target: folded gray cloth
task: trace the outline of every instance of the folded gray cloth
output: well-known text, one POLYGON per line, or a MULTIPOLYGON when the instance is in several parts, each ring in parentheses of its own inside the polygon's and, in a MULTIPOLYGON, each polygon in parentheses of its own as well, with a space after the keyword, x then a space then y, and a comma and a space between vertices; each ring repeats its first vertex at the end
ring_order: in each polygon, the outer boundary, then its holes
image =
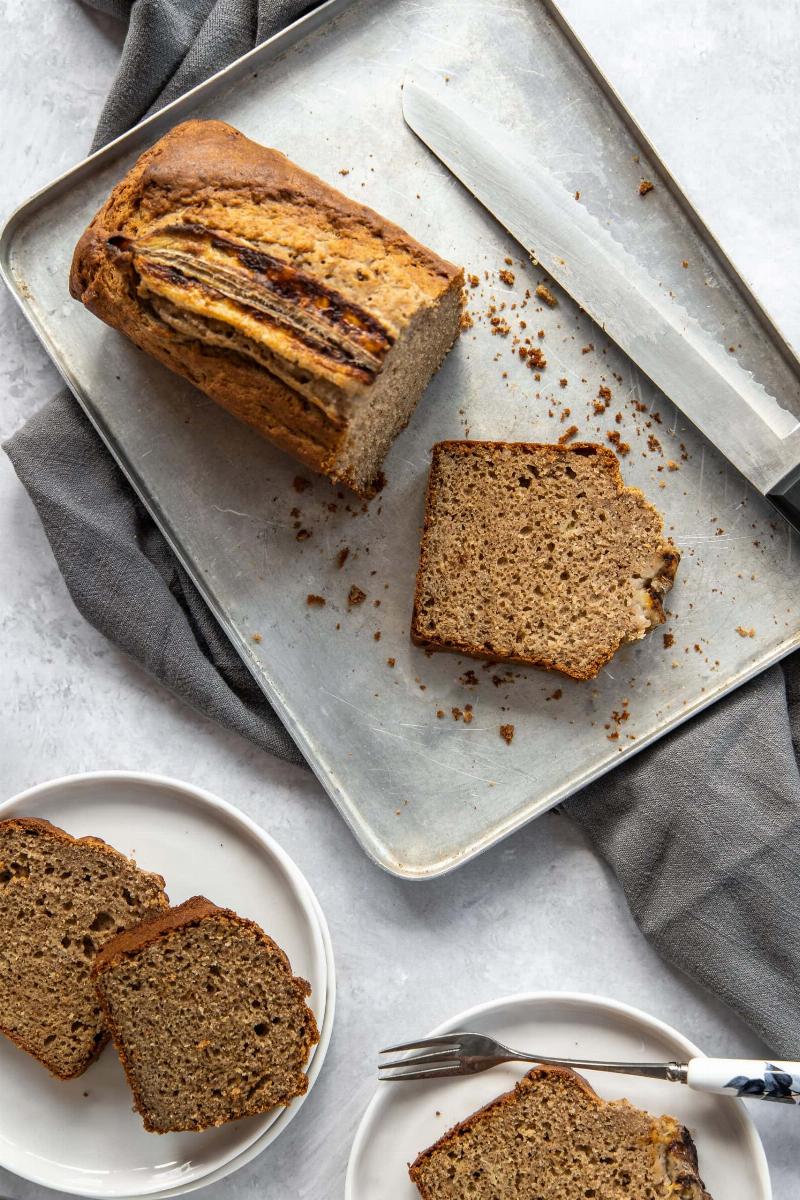
MULTIPOLYGON (((614 869, 640 928, 664 956, 728 1003, 764 1038, 774 1056, 800 1057, 800 899, 797 880, 800 861, 800 780, 796 756, 800 739, 800 657, 773 669, 562 806, 585 830, 614 869)), ((63 392, 42 409, 5 446, 17 473, 32 497, 72 597, 85 618, 188 702, 281 758, 302 762, 296 747, 238 659, 194 587, 69 393, 63 392)), ((95 144, 102 144, 155 108, 198 82, 313 5, 296 0, 90 0, 94 7, 130 20, 120 70, 102 116, 95 144)))

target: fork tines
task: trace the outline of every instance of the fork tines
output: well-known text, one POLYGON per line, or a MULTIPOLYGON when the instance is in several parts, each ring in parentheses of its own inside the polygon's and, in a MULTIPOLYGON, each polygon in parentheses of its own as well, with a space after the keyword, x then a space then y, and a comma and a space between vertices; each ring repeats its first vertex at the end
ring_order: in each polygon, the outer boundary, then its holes
POLYGON ((380 1050, 381 1054, 399 1053, 416 1050, 430 1050, 429 1053, 410 1054, 406 1057, 379 1065, 379 1071, 393 1071, 388 1075, 379 1075, 379 1081, 411 1081, 445 1075, 461 1074, 460 1041, 457 1036, 450 1035, 430 1038, 408 1043, 400 1044, 380 1050))

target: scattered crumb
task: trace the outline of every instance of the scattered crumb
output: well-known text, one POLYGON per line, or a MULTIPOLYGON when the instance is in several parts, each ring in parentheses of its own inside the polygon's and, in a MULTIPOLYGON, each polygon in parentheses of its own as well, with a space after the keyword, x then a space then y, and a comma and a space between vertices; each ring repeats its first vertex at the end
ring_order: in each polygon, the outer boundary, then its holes
POLYGON ((479 277, 475 274, 471 274, 467 276, 469 286, 472 288, 477 288, 479 285, 479 277))
POLYGON ((639 192, 640 196, 644 196, 654 189, 654 184, 649 179, 643 179, 639 185, 639 192))
POLYGON ((514 265, 513 264, 513 260, 511 257, 507 256, 504 259, 504 263, 508 266, 514 265))
POLYGON ((363 603, 366 598, 366 594, 362 589, 355 585, 352 585, 349 591, 347 601, 349 607, 357 606, 363 603))
POLYGON ((296 492, 301 493, 312 487, 311 481, 303 477, 295 476, 292 486, 296 492))
POLYGON ((567 378, 563 378, 559 379, 559 385, 562 389, 567 387, 568 386, 568 382, 567 378))
POLYGON ((546 697, 546 701, 557 701, 562 698, 563 692, 561 688, 557 688, 551 695, 546 697))
POLYGON ((502 282, 510 286, 514 284, 515 280, 515 276, 513 272, 507 269, 501 269, 499 272, 499 277, 502 282))
POLYGON ((663 642, 664 648, 669 648, 673 646, 674 642, 674 635, 671 633, 663 633, 663 642))
POLYGON ((578 426, 573 424, 568 427, 565 431, 558 439, 558 444, 564 445, 571 440, 579 431, 578 426))
POLYGON ((616 451, 621 457, 625 457, 630 451, 630 445, 622 440, 619 431, 607 431, 607 439, 614 447, 616 451))
POLYGON ((682 261, 681 266, 685 269, 689 267, 689 261, 685 259, 683 260, 682 261))
POLYGON ((741 625, 736 627, 736 632, 743 638, 753 638, 756 636, 756 632, 754 628, 747 629, 741 625))
POLYGON ((319 595, 309 593, 306 598, 306 602, 308 606, 324 607, 326 604, 326 599, 319 595))
POLYGON ((515 732, 515 726, 512 724, 504 724, 499 727, 500 735, 507 745, 511 744, 513 740, 515 732))
POLYGON ((667 465, 668 470, 672 472, 676 471, 680 469, 679 464, 673 460, 668 460, 667 465))
POLYGON ((310 539, 312 536, 312 532, 304 528, 300 528, 296 534, 296 541, 304 541, 310 539))
POLYGON ((446 714, 444 710, 440 709, 436 711, 436 716, 439 720, 444 718, 446 714))
POLYGON ((451 711, 454 721, 458 721, 462 718, 464 714, 462 709, 458 707, 452 707, 451 711))
POLYGON ((536 295, 546 304, 550 307, 555 307, 559 303, 556 297, 545 284, 538 284, 535 290, 536 295))
POLYGON ((261 643, 263 639, 261 633, 254 633, 251 635, 251 639, 254 643, 259 644, 261 643))
POLYGON ((348 168, 340 168, 338 173, 342 176, 346 176, 350 174, 350 169, 348 168))
POLYGON ((373 638, 376 642, 381 640, 381 631, 377 631, 373 634, 373 638))
POLYGON ((576 201, 581 199, 580 198, 581 194, 580 191, 575 190, 574 197, 576 201))
POLYGON ((598 389, 598 398, 602 400, 607 404, 612 400, 612 391, 608 386, 602 385, 598 389))
POLYGON ((393 657, 391 657, 386 659, 386 665, 391 668, 394 668, 396 664, 396 659, 393 657))
POLYGON ((337 558, 336 557, 337 568, 341 569, 344 565, 349 555, 350 551, 350 547, 344 547, 338 551, 337 558))
POLYGON ((459 677, 459 682, 465 686, 478 686, 480 681, 474 671, 472 668, 459 677))
POLYGON ((474 327, 474 320, 470 312, 465 309, 462 313, 459 322, 460 329, 465 330, 474 327))
POLYGON ((594 350, 594 344, 589 342, 586 346, 582 347, 581 352, 583 354, 588 354, 594 350))

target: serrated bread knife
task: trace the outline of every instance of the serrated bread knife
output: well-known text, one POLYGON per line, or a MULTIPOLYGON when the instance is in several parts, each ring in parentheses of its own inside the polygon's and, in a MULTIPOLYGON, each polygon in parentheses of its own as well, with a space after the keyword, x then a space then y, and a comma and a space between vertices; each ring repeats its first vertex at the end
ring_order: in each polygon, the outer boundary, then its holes
POLYGON ((402 102, 405 121, 417 135, 531 255, 600 326, 755 487, 770 500, 795 527, 800 531, 800 422, 722 347, 677 301, 668 294, 549 170, 500 124, 463 101, 435 75, 416 71, 404 81, 402 102))

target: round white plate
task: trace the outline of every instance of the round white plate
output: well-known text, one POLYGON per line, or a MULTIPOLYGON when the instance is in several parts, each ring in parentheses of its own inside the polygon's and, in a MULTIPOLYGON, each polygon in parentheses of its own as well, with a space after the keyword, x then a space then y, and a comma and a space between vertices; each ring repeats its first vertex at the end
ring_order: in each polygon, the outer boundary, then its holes
MULTIPOLYGON (((330 1037, 335 988, 333 957, 325 920, 307 881, 285 852, 262 830, 235 808, 201 789, 162 777, 124 772, 72 776, 33 788, 0 806, 0 818, 20 814, 47 818, 76 836, 95 834, 134 859, 145 869, 162 873, 173 905, 199 893, 256 921, 286 950, 295 973, 309 980, 312 990, 310 1001, 322 1035, 309 1063, 309 1091, 319 1073, 330 1037)), ((124 1198, 181 1193, 223 1177, 245 1163, 277 1137, 300 1108, 303 1097, 284 1108, 197 1134, 148 1135, 132 1108, 130 1092, 114 1050, 110 1046, 84 1075, 72 1081, 58 1081, 5 1038, 0 1040, 0 1165, 38 1184, 82 1196, 124 1198)))
MULTIPOLYGON (((630 1061, 685 1059, 702 1053, 679 1032, 639 1010, 601 997, 572 993, 533 993, 498 1000, 461 1013, 434 1030, 433 1036, 461 1029, 487 1034, 513 1047, 547 1055, 630 1061)), ((529 1068, 521 1064, 498 1067, 479 1075, 442 1081, 380 1083, 363 1117, 352 1148, 345 1187, 345 1200, 420 1200, 408 1174, 406 1165, 457 1122, 509 1089, 529 1068)), ((712 1196, 746 1196, 750 1200, 771 1200, 767 1162, 757 1133, 741 1101, 696 1093, 681 1085, 588 1071, 582 1072, 603 1099, 628 1098, 633 1104, 655 1114, 670 1113, 689 1128, 697 1146, 701 1175, 712 1196)), ((411 1040, 413 1029, 397 1029, 397 1041, 411 1040)))

